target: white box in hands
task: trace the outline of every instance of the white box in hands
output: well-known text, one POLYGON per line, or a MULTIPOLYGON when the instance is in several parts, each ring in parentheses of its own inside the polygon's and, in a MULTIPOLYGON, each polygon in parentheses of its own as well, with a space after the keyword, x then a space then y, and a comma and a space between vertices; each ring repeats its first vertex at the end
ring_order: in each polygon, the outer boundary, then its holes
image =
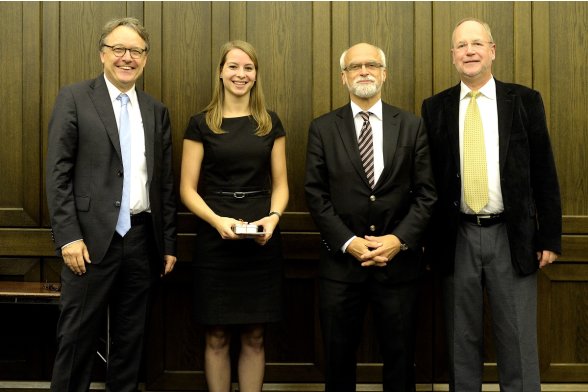
POLYGON ((266 233, 262 231, 263 227, 254 224, 244 223, 239 223, 233 226, 233 230, 235 234, 243 236, 262 236, 266 233))

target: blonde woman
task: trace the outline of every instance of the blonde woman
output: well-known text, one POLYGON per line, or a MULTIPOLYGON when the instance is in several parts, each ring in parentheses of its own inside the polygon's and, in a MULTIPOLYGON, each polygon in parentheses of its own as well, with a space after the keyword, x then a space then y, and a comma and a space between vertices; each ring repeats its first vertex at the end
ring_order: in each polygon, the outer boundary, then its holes
POLYGON ((240 338, 241 350, 238 362, 239 389, 244 392, 261 391, 265 366, 264 343, 264 327, 266 323, 279 321, 282 316, 282 254, 278 223, 288 201, 288 189, 285 150, 285 132, 278 116, 266 109, 255 50, 249 43, 242 41, 231 41, 222 46, 212 100, 204 110, 191 118, 185 133, 180 190, 183 204, 199 218, 194 254, 195 312, 197 321, 206 326, 205 370, 209 391, 226 391, 230 390, 231 378, 229 349, 232 339, 240 338), (258 232, 251 232, 257 226, 258 232))

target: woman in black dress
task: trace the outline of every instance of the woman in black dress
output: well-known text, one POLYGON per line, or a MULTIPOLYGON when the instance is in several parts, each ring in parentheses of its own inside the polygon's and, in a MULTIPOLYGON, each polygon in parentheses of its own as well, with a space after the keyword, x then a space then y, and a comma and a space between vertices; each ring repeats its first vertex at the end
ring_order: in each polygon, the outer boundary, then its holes
POLYGON ((240 333, 241 350, 238 363, 239 386, 240 391, 261 391, 265 365, 264 342, 264 324, 281 320, 282 302, 282 256, 278 222, 288 202, 288 189, 285 150, 285 132, 277 115, 266 110, 263 93, 260 84, 257 58, 254 48, 245 41, 231 41, 222 46, 212 100, 204 110, 190 119, 184 138, 180 191, 183 204, 199 218, 194 255, 195 311, 197 320, 206 326, 205 371, 209 390, 226 392, 231 388, 229 347, 232 331, 240 333), (235 227, 244 223, 258 225, 262 234, 240 235, 235 233, 235 227))

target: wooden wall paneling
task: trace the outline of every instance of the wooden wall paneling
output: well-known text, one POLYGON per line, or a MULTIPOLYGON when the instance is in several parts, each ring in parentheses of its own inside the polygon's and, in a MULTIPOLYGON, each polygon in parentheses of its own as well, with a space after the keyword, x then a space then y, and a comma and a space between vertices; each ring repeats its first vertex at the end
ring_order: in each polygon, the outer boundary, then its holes
POLYGON ((171 120, 173 129, 173 159, 175 176, 179 179, 183 136, 190 117, 200 111, 209 103, 211 95, 210 84, 210 78, 211 72, 207 65, 211 64, 211 2, 162 2, 162 9, 162 100, 170 109, 171 120))
POLYGON ((223 44, 231 40, 230 35, 231 27, 230 11, 231 3, 227 2, 212 2, 211 15, 211 26, 212 30, 211 35, 211 45, 210 68, 210 90, 212 94, 216 81, 216 74, 220 52, 220 49, 223 44))
POLYGON ((586 33, 588 29, 588 8, 585 3, 562 2, 549 5, 550 33, 549 39, 550 67, 549 79, 551 100, 550 111, 551 115, 550 132, 557 163, 564 215, 588 215, 588 158, 586 153, 588 142, 588 122, 586 118, 588 78, 588 39, 586 33))
POLYGON ((140 20, 150 33, 151 31, 147 25, 144 16, 144 8, 147 2, 133 1, 125 1, 126 8, 126 12, 122 16, 134 17, 140 20))
POLYGON ((588 235, 586 191, 586 169, 587 165, 585 149, 587 134, 585 86, 587 85, 586 66, 587 50, 585 33, 588 8, 585 3, 566 2, 562 3, 533 3, 532 12, 533 40, 533 87, 541 92, 544 102, 559 178, 564 218, 563 222, 562 255, 559 262, 541 271, 538 318, 539 322, 539 343, 542 378, 544 382, 556 381, 563 382, 587 381, 588 359, 586 352, 588 345, 588 326, 586 297, 588 273, 588 235))
POLYGON ((406 108, 406 110, 412 110, 415 114, 420 115, 422 103, 423 100, 433 95, 433 43, 432 39, 433 33, 433 10, 431 2, 415 2, 414 5, 414 61, 414 108, 406 108))
POLYGON ((59 54, 60 87, 73 83, 97 77, 102 71, 102 64, 100 60, 98 44, 103 25, 110 19, 117 17, 126 16, 126 2, 86 2, 76 1, 74 2, 59 2, 60 11, 59 54))
POLYGON ((13 229, 0 227, 0 256, 54 256, 54 246, 48 229, 37 229, 33 228, 29 229, 13 229))
MULTIPOLYGON (((331 44, 332 37, 331 32, 331 2, 313 2, 312 48, 312 118, 315 118, 331 110, 331 92, 334 85, 331 76, 333 74, 331 44)), ((305 129, 301 129, 300 133, 306 136, 309 123, 305 129)))
POLYGON ((59 2, 42 2, 42 66, 43 75, 41 89, 41 120, 42 150, 41 154, 42 158, 41 166, 42 170, 42 187, 41 192, 42 198, 43 226, 50 226, 47 204, 45 185, 46 159, 48 132, 48 126, 54 103, 60 87, 59 70, 60 66, 59 59, 59 2))
POLYGON ((350 17, 349 2, 345 1, 337 1, 331 3, 331 15, 332 45, 331 50, 332 56, 331 60, 332 64, 331 70, 332 84, 332 105, 331 110, 342 106, 349 102, 349 93, 347 88, 342 84, 340 64, 340 55, 352 44, 350 41, 350 17))
POLYGON ((533 68, 532 25, 532 6, 530 2, 524 2, 514 2, 514 19, 513 23, 514 31, 514 55, 513 59, 514 73, 514 77, 513 82, 531 87, 532 85, 533 68))
POLYGON ((37 258, 0 258, 0 280, 11 281, 34 282, 40 281, 41 271, 40 260, 37 258))
POLYGON ((23 25, 23 4, 15 2, 4 3, 0 4, 1 17, 0 30, 4 37, 12 37, 12 39, 3 39, 0 43, 0 48, 3 53, 12 53, 1 57, 0 64, 4 72, 0 73, 0 83, 3 87, 0 91, 0 98, 4 104, 0 106, 0 129, 3 141, 0 145, 0 165, 4 168, 8 168, 0 179, 0 211, 3 225, 10 225, 10 221, 14 220, 14 209, 18 206, 22 206, 22 200, 14 190, 22 190, 22 185, 19 180, 22 175, 21 165, 22 159, 23 126, 22 122, 23 88, 22 84, 24 67, 23 38, 21 34, 14 34, 14 31, 22 31, 23 25))
POLYGON ((457 80, 452 76, 454 71, 451 55, 451 35, 456 22, 450 12, 450 6, 438 2, 432 2, 433 11, 432 30, 433 30, 432 41, 433 65, 433 94, 438 93, 456 84, 457 80))
MULTIPOLYGON (((150 50, 144 70, 143 78, 143 87, 144 91, 162 101, 162 86, 163 82, 162 67, 162 61, 164 49, 163 47, 162 8, 162 2, 148 1, 140 4, 144 4, 142 19, 145 27, 149 33, 150 37, 150 50)), ((177 128, 179 124, 172 123, 172 129, 177 128)), ((173 151, 174 155, 177 151, 173 151)))
POLYGON ((382 100, 405 110, 412 111, 415 106, 415 76, 415 44, 414 23, 415 15, 413 2, 349 2, 350 17, 350 45, 360 42, 368 42, 380 47, 385 53, 387 61, 387 77, 382 89, 382 100))
POLYGON ((306 211, 306 206, 303 189, 306 149, 307 130, 312 116, 312 67, 313 49, 312 42, 313 34, 312 30, 313 6, 312 2, 249 2, 247 8, 247 38, 257 49, 260 64, 259 77, 262 81, 268 108, 277 112, 286 130, 287 159, 290 195, 288 209, 292 211, 306 211))
POLYGON ((8 39, 4 39, 0 45, 2 52, 7 54, 0 59, 0 65, 3 71, 0 77, 0 100, 2 104, 0 110, 0 133, 2 140, 0 147, 0 165, 3 169, 0 179, 0 226, 34 226, 40 223, 40 191, 41 175, 39 171, 40 149, 39 118, 40 66, 40 42, 39 3, 2 2, 0 6, 0 29, 8 39))
MULTIPOLYGON (((229 27, 230 40, 243 40, 248 41, 248 24, 247 20, 248 16, 248 2, 244 1, 233 1, 235 2, 230 2, 229 27)), ((257 48, 256 46, 256 50, 260 50, 263 48, 257 48)), ((263 27, 263 24, 257 27, 263 27)))
MULTIPOLYGON (((41 30, 40 19, 41 11, 39 2, 24 2, 23 7, 23 39, 22 53, 23 57, 22 84, 23 93, 22 120, 23 131, 22 136, 23 141, 22 158, 22 182, 20 186, 23 205, 23 212, 36 226, 40 224, 41 212, 41 205, 40 201, 42 178, 40 161, 41 157, 40 151, 41 141, 40 123, 41 85, 41 30)), ((4 176, 8 170, 3 170, 4 176)))
POLYGON ((542 382, 588 382, 588 264, 572 264, 560 263, 551 266, 541 271, 539 285, 539 339, 541 374, 542 382))
POLYGON ((532 7, 532 24, 533 38, 532 42, 533 52, 533 88, 537 90, 541 93, 545 108, 548 126, 551 130, 551 95, 549 79, 551 71, 550 66, 550 39, 551 31, 550 27, 549 2, 533 2, 532 7))
POLYGON ((64 264, 62 258, 54 257, 46 257, 41 259, 41 273, 40 280, 43 282, 58 283, 61 279, 61 271, 64 264))

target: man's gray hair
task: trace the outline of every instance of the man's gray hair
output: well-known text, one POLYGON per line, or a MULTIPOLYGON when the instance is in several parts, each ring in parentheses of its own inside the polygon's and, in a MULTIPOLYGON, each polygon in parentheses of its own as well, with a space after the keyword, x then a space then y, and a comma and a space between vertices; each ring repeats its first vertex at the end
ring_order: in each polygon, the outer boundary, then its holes
POLYGON ((468 17, 459 21, 455 26, 452 34, 451 45, 453 48, 454 44, 454 38, 455 30, 462 24, 469 21, 473 21, 478 23, 483 26, 483 27, 487 33, 488 34, 490 43, 494 43, 494 41, 491 30, 489 24, 484 21, 477 18, 472 17, 468 17))
POLYGON ((99 51, 106 45, 105 42, 106 37, 114 30, 118 27, 123 26, 133 29, 145 42, 145 51, 149 52, 150 47, 149 36, 148 32, 138 19, 133 17, 126 17, 120 18, 113 19, 109 21, 104 25, 101 36, 99 42, 99 51))
MULTIPOLYGON (((376 48, 379 53, 384 68, 386 68, 386 57, 382 49, 373 45, 370 45, 376 48)), ((344 59, 349 49, 346 49, 342 54, 340 58, 340 66, 342 72, 346 66, 344 62, 344 59)))

